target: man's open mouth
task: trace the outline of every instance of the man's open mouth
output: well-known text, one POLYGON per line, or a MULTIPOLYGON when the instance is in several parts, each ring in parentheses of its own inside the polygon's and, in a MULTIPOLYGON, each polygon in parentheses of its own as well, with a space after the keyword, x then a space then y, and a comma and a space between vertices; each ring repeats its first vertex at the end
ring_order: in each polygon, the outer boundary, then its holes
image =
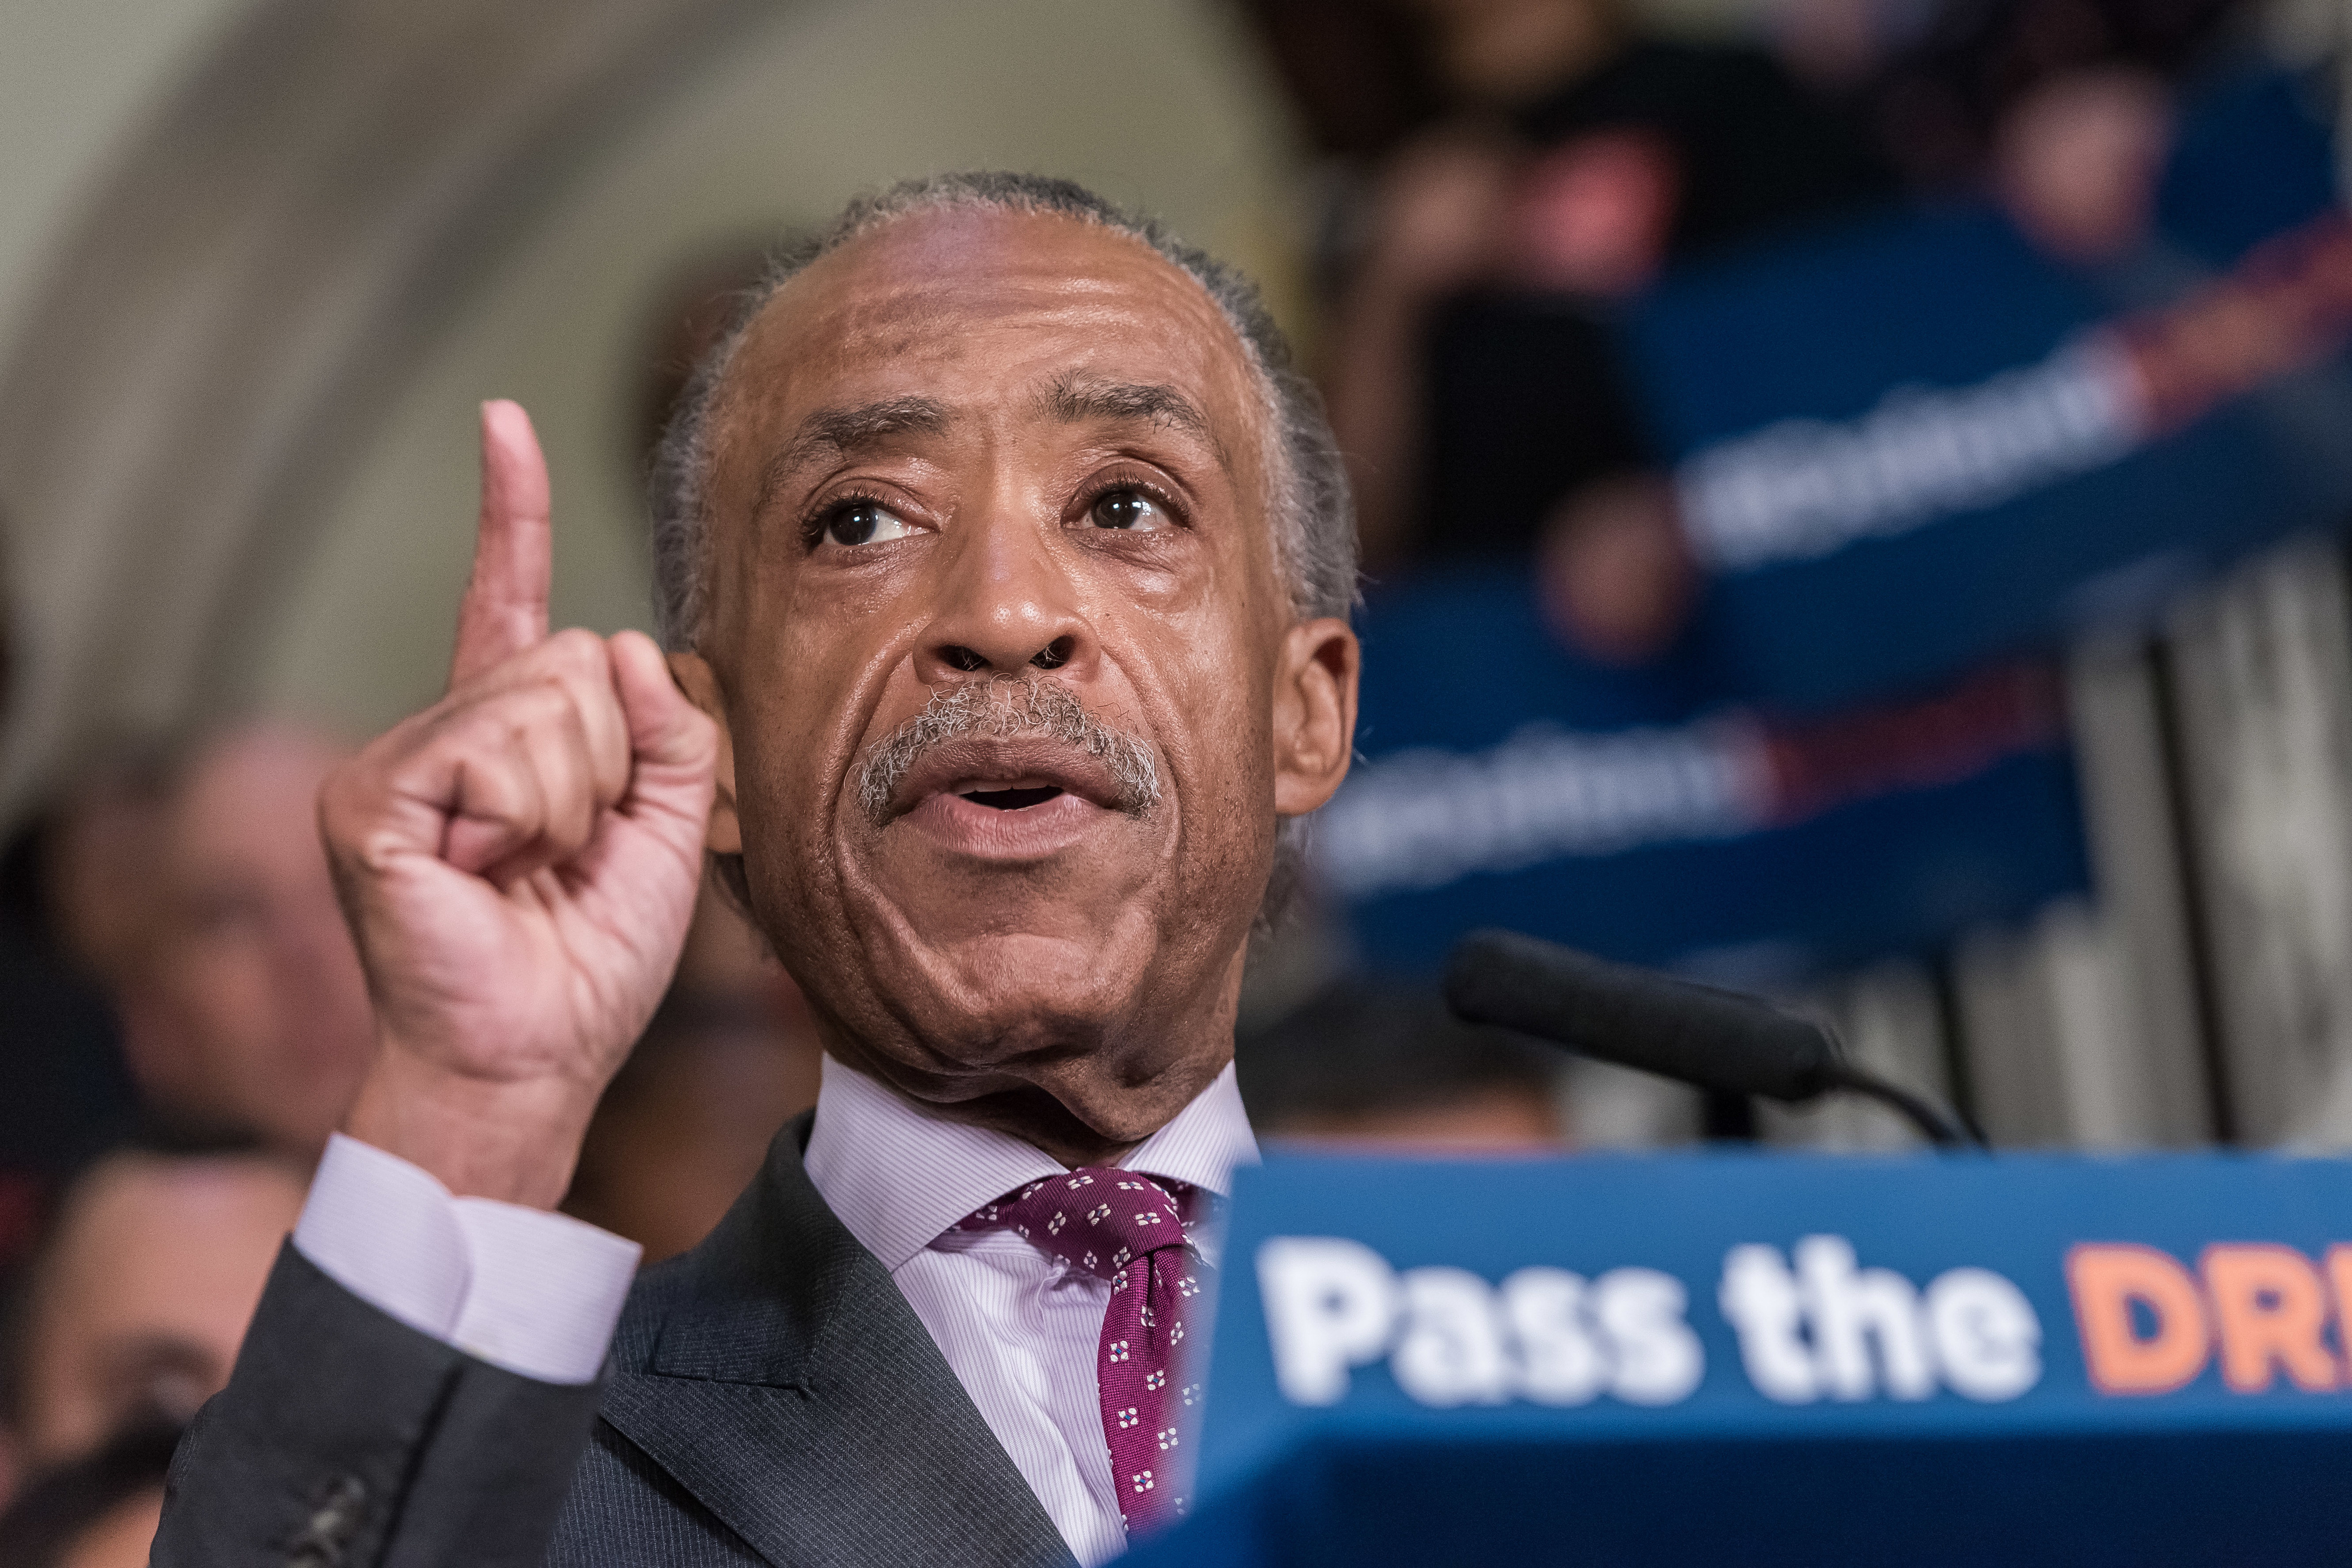
POLYGON ((1030 787, 981 788, 961 793, 963 799, 1001 811, 1014 811, 1043 804, 1066 793, 1061 787, 1053 784, 1030 787))
POLYGON ((867 819, 888 845, 928 846, 966 865, 1037 865, 1091 843, 1102 851, 1117 841, 1097 836, 1128 833, 1129 825, 1148 819, 1132 784, 1105 758, 1053 736, 1027 735, 1008 738, 970 735, 926 747, 891 783, 895 787, 881 814, 867 819))
POLYGON ((906 823, 913 842, 925 842, 961 859, 1005 865, 1038 862, 1069 851, 1127 816, 1105 800, 1116 801, 1115 786, 1089 759, 1063 748, 1035 742, 961 742, 919 763, 907 781, 904 808, 891 820, 906 823))
POLYGON ((992 819, 1000 815, 1031 820, 1027 814, 1051 815, 1089 809, 1135 816, 1128 788, 1104 760, 1069 744, 1046 737, 1024 736, 1016 738, 967 737, 943 742, 927 750, 894 782, 896 789, 877 826, 934 801, 961 811, 985 807, 992 819))
POLYGON ((859 763, 855 783, 856 804, 877 830, 938 796, 1004 816, 1045 808, 1048 814, 1094 807, 1138 819, 1148 816, 1161 795, 1157 760, 1148 743, 1096 718, 1071 691, 1051 679, 987 679, 933 690, 924 710, 891 730, 859 763))

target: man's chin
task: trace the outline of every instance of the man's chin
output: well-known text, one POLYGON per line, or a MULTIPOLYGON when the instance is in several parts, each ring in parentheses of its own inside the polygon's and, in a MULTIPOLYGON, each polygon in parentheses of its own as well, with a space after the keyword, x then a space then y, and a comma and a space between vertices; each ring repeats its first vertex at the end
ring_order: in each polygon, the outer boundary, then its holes
POLYGON ((1153 983, 1158 935, 1139 900, 1118 904, 1034 904, 1031 900, 943 899, 935 894, 892 906, 883 920, 870 926, 865 972, 894 1023, 885 1031, 911 1034, 908 1048, 949 1072, 1001 1070, 1029 1081, 1045 1060, 1092 1054, 1129 1031, 1153 983))
POLYGON ((1085 1070, 1087 1064, 1072 1063, 1068 1070, 1048 1073, 1034 1082, 960 1103, 953 1111, 959 1120, 993 1127, 1079 1163, 1104 1158, 1110 1151, 1129 1149, 1147 1139, 1199 1089, 1190 1082, 1160 1093, 1085 1070))
POLYGON ((933 930, 907 956, 921 973, 922 988, 947 1005, 940 1025, 973 1035, 1040 1036, 1034 1046, 1046 1047, 1055 1037, 1082 1035, 1112 1026, 1130 1010, 1150 973, 1150 945, 1144 932, 1115 916, 1075 929, 1055 923, 1006 930, 964 929, 950 935, 933 930))

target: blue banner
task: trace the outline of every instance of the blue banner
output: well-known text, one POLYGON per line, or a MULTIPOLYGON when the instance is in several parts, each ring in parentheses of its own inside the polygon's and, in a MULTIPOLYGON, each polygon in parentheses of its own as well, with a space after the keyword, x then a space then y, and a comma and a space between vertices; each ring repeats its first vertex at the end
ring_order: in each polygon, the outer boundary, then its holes
POLYGON ((1680 531, 1710 581, 1692 635, 1731 692, 1811 710, 1865 700, 2053 641, 2084 623, 2139 615, 2249 548, 2295 531, 2340 524, 2352 509, 2352 368, 2340 352, 2352 327, 2352 225, 2337 204, 2330 137, 2295 80, 2266 76, 2214 92, 2188 117, 2158 198, 2158 237, 2130 262, 2091 273, 2053 263, 1991 209, 1918 211, 1667 282, 1634 313, 1626 334, 1655 439, 1674 458, 1680 531))
POLYGON ((1723 979, 1766 983, 1893 952, 1928 950, 1976 922, 2015 918, 2087 885, 2085 854, 2054 676, 2037 665, 2008 666, 1906 700, 1801 722, 1710 699, 1716 678, 1693 656, 1632 671, 1597 666, 1567 650, 1547 627, 1528 580, 1496 570, 1423 582, 1375 598, 1359 622, 1366 647, 1357 770, 1315 826, 1315 859, 1323 882, 1347 900, 1356 938, 1369 959, 1389 971, 1433 972, 1454 937, 1472 926, 1498 923, 1629 962, 1695 967, 1723 979))

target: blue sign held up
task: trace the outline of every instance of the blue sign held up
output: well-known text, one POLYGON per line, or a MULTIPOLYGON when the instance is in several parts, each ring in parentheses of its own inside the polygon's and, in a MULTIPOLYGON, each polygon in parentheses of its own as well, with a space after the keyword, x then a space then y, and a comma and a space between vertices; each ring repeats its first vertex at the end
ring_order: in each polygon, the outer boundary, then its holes
POLYGON ((2188 118, 2159 198, 2161 240, 2132 266, 2096 277, 2052 263, 1991 210, 1916 211, 1670 281, 1636 312, 1628 334, 1660 443, 1676 455, 1679 526, 1711 575, 1688 636, 1662 661, 1636 670, 1605 668, 1573 655, 1548 627, 1526 576, 1496 571, 1423 579, 1375 597, 1364 617, 1363 764, 1317 825, 1318 863, 1375 964, 1429 973, 1461 931, 1498 923, 1632 962, 1693 967, 1755 984, 1944 943, 1972 924, 2017 919, 2087 884, 2078 806, 2047 660, 2074 626, 2143 613, 2255 544, 2352 515, 2352 364, 2337 351, 2352 326, 2352 221, 2335 202, 2329 140, 2289 79, 2264 76, 2213 92, 2188 118))
POLYGON ((1991 209, 1919 211, 1669 281, 1633 315, 1626 333, 1654 437, 1674 458, 1681 531, 1711 581, 1695 634, 1733 692, 1813 710, 1870 699, 2000 656, 2049 646, 2084 621, 2141 611, 2259 543, 2352 516, 2352 223, 2336 202, 2329 136, 2294 79, 2267 76, 2219 89, 2189 115, 2160 195, 2158 238, 2133 262, 2094 275, 2049 261, 1991 209))
POLYGON ((2087 885, 2085 853, 2053 675, 2038 666, 2006 667, 1904 701, 1802 723, 1709 699, 1711 676, 1694 659, 1630 672, 1596 666, 1564 647, 1545 626, 1530 583, 1517 574, 1493 570, 1428 581, 1375 598, 1360 623, 1367 651, 1359 734, 1365 759, 1316 823, 1315 860, 1325 882, 1346 900, 1359 945, 1383 969, 1433 973, 1453 939, 1474 926, 1497 923, 1629 962, 1702 966, 1768 980, 1937 944, 1976 922, 2015 918, 2087 885))

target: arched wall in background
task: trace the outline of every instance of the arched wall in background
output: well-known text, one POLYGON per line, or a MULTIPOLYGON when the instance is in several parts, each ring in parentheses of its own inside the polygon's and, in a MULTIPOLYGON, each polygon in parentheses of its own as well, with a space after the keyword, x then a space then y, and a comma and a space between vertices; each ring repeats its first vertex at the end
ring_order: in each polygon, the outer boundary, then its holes
POLYGON ((231 28, 122 157, 35 294, 0 381, 0 506, 8 510, 19 670, 0 798, 14 806, 88 746, 252 705, 289 706, 363 731, 433 694, 472 527, 472 405, 486 395, 520 395, 540 419, 558 488, 558 616, 606 629, 646 620, 632 416, 652 290, 682 256, 716 239, 821 221, 851 191, 913 171, 976 164, 1047 168, 1093 182, 1283 282, 1295 156, 1271 87, 1234 21, 1212 0, 816 1, 761 5, 732 0, 268 0, 231 28))

